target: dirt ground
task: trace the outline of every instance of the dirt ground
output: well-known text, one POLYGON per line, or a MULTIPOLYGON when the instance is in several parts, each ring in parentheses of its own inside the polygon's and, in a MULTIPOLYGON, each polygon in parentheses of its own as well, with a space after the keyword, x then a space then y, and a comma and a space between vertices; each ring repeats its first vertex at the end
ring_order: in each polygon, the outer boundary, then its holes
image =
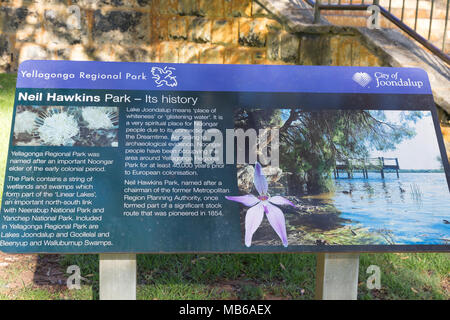
POLYGON ((60 288, 66 287, 67 278, 59 263, 60 255, 22 255, 11 255, 0 252, 0 293, 7 296, 12 295, 16 290, 35 288, 44 288, 54 290, 60 288))

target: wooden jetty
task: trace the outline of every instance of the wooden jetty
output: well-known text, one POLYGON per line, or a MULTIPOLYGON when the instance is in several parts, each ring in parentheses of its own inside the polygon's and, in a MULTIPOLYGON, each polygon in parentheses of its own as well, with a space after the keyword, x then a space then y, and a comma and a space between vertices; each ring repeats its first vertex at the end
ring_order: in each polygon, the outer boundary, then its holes
POLYGON ((399 165, 398 158, 389 158, 380 157, 376 158, 354 159, 349 159, 338 161, 336 161, 336 165, 334 171, 334 177, 339 179, 339 172, 346 172, 349 179, 353 178, 353 172, 362 172, 364 178, 368 179, 368 172, 380 172, 382 180, 385 178, 385 171, 395 170, 398 178, 399 178, 399 165))

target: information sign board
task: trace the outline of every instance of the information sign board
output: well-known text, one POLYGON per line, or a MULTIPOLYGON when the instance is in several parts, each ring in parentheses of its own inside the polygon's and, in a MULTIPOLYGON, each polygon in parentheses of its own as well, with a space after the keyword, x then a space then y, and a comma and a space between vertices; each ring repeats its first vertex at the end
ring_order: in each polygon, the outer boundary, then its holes
POLYGON ((170 64, 54 61, 25 61, 19 67, 12 126, 0 217, 0 250, 5 252, 36 253, 291 252, 434 251, 449 251, 450 225, 449 168, 428 78, 424 70, 405 68, 170 64))

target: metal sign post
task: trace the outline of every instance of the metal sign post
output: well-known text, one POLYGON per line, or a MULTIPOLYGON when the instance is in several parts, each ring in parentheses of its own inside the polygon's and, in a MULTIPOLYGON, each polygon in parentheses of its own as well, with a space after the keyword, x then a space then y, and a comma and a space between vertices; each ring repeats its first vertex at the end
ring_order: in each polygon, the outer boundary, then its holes
POLYGON ((100 300, 136 300, 136 254, 100 254, 100 266, 99 270, 100 276, 100 300))
POLYGON ((316 279, 316 299, 321 300, 356 300, 357 298, 358 277, 359 267, 359 254, 349 253, 318 253, 317 256, 316 279))

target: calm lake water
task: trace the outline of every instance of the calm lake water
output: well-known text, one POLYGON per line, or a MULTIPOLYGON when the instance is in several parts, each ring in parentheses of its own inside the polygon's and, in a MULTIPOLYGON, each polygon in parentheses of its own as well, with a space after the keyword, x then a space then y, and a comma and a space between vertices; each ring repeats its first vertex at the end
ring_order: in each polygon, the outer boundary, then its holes
POLYGON ((369 173, 369 179, 363 179, 361 174, 357 173, 353 179, 347 179, 343 178, 335 180, 336 188, 332 201, 334 205, 341 212, 341 217, 349 220, 347 224, 366 227, 370 230, 383 234, 386 239, 396 244, 445 244, 450 242, 450 224, 445 224, 444 220, 450 221, 450 194, 444 173, 401 173, 398 180, 395 173, 386 173, 386 179, 382 180, 379 173, 369 173))

